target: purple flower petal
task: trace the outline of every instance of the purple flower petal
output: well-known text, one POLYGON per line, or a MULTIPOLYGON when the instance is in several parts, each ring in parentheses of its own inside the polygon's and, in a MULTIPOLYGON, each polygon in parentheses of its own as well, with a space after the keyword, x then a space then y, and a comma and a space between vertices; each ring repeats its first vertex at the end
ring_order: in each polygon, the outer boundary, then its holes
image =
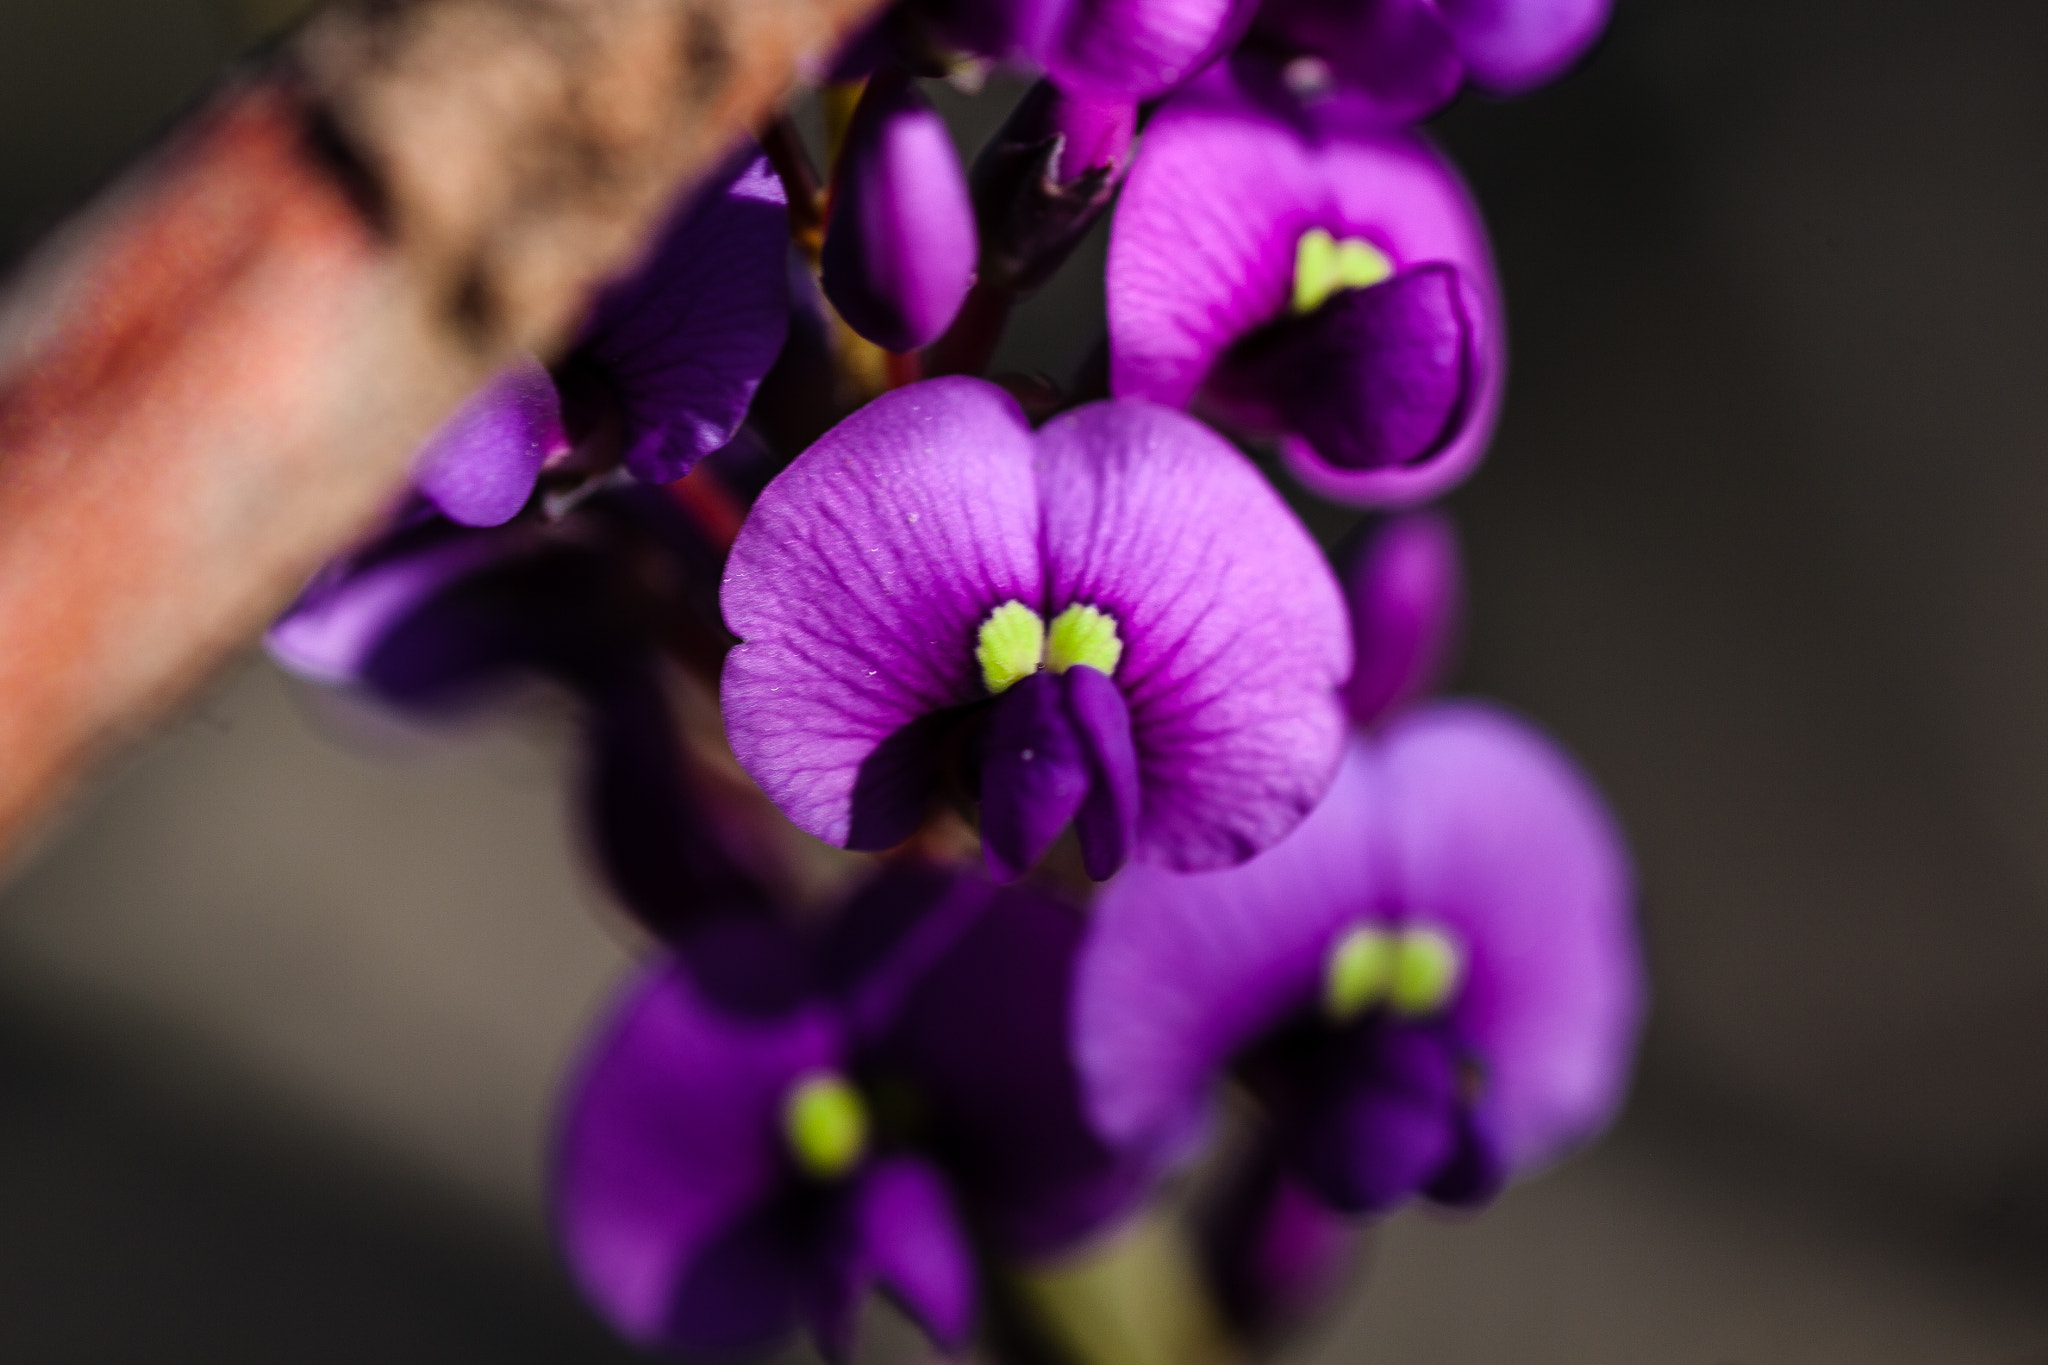
POLYGON ((1090 756, 1070 717, 1063 678, 1043 670, 1016 683, 995 701, 984 736, 981 822, 985 858, 990 875, 998 881, 1015 881, 1038 862, 1079 810, 1092 782, 1090 756))
POLYGON ((364 683, 370 662, 395 627, 451 586, 536 548, 535 536, 524 528, 466 532, 444 522, 406 528, 362 557, 336 562, 318 576, 265 635, 266 648, 279 664, 300 677, 333 686, 364 683))
POLYGON ((1070 1044, 1071 973, 1084 926, 1078 911, 1027 887, 1000 890, 904 993, 889 1030, 868 1053, 881 1074, 897 1076, 919 1100, 927 1149, 944 1161, 958 1196, 1000 1255, 1028 1257, 1055 1254, 1130 1209, 1145 1191, 1148 1168, 1105 1148, 1083 1121, 1070 1044))
POLYGON ((936 339, 952 321, 973 281, 977 250, 976 230, 965 179, 948 131, 929 103, 901 71, 883 71, 872 77, 852 120, 834 173, 831 216, 821 260, 824 292, 855 332, 893 352, 909 352, 936 339))
MULTIPOLYGON (((598 381, 602 392, 619 407, 626 467, 641 480, 662 484, 683 476, 697 460, 728 443, 738 430, 756 388, 778 356, 788 326, 788 222, 784 189, 763 155, 750 145, 733 159, 731 171, 677 206, 641 266, 603 291, 565 368, 598 381)), ((571 406, 571 425, 595 419, 571 406)))
POLYGON ((1481 219, 1453 169, 1425 142, 1407 131, 1375 128, 1345 101, 1283 104, 1251 97, 1223 66, 1169 100, 1147 128, 1145 150, 1131 174, 1113 227, 1107 284, 1114 392, 1183 407, 1194 400, 1227 350, 1249 334, 1288 317, 1298 241, 1311 227, 1370 242, 1400 273, 1437 262, 1453 266, 1466 287, 1477 354, 1458 432, 1417 463, 1360 469, 1334 464, 1294 434, 1282 442, 1291 466, 1306 484, 1337 500, 1366 505, 1404 505, 1437 496, 1468 474, 1483 453, 1498 411, 1506 362, 1498 292, 1481 219))
POLYGON ((782 1102, 795 1077, 839 1063, 837 1031, 821 1013, 805 1013, 770 1022, 725 1019, 706 1006, 677 966, 648 973, 632 990, 583 1063, 569 1094, 555 1162, 553 1203, 564 1256, 587 1296, 613 1326, 632 1341, 698 1350, 729 1350, 787 1321, 787 1261, 764 1219, 788 1169, 778 1142, 782 1102))
POLYGON ((965 1345, 973 1324, 976 1294, 974 1259, 943 1181, 922 1159, 900 1157, 875 1162, 864 1174, 855 1197, 862 1260, 944 1350, 957 1351, 965 1345))
POLYGON ((1325 956, 1335 937, 1351 924, 1385 918, 1376 894, 1389 853, 1367 836, 1377 805, 1377 776, 1362 744, 1354 743, 1324 801, 1292 834, 1265 854, 1233 869, 1189 877, 1134 863, 1109 884, 1096 904, 1075 987, 1076 1057, 1091 1120, 1111 1142, 1176 1157, 1193 1145, 1204 1129, 1213 1083, 1231 1059, 1274 1025, 1318 999, 1325 956))
POLYGON ((1430 459, 1463 434, 1484 367, 1475 323, 1481 309, 1472 288, 1452 266, 1426 263, 1370 288, 1341 290, 1310 314, 1262 327, 1230 350, 1210 377, 1209 391, 1220 411, 1246 410, 1268 419, 1250 424, 1292 432, 1323 461, 1342 470, 1369 471, 1412 466, 1430 459))
POLYGON ((1616 1111, 1626 1085, 1645 993, 1632 916, 1632 882, 1626 846, 1598 794, 1567 757, 1531 726, 1493 707, 1460 702, 1426 707, 1396 721, 1386 732, 1380 757, 1387 802, 1383 816, 1398 854, 1390 895, 1464 940, 1471 960, 1451 1020, 1485 1068, 1483 1111, 1510 1167, 1521 1173, 1598 1130, 1616 1111))
POLYGON ((1099 100, 1145 100, 1155 98, 1199 73, 1238 40, 1258 6, 1257 0, 1069 0, 1062 4, 1042 4, 1025 7, 1035 22, 1022 36, 1022 47, 1061 89, 1076 96, 1099 100))
POLYGON ((1344 579, 1357 661, 1345 693, 1351 717, 1360 726, 1370 727, 1431 689, 1447 663, 1461 615, 1461 563, 1454 529, 1447 517, 1433 511, 1397 515, 1377 527, 1355 555, 1344 579))
POLYGON ((1310 53, 1328 64, 1329 72, 1379 122, 1390 125, 1414 123, 1439 109, 1455 95, 1465 75, 1457 38, 1434 0, 1263 0, 1253 27, 1256 41, 1283 54, 1310 53))
POLYGON ((1197 1241, 1207 1278, 1221 1308, 1239 1334, 1256 1339, 1297 1324, 1341 1288, 1364 1242, 1364 1225, 1324 1204, 1285 1168, 1270 1132, 1262 1132, 1235 1164, 1197 1214, 1197 1241))
POLYGON ((1063 675, 1075 730, 1088 754, 1092 782, 1075 820, 1086 873, 1095 880, 1106 880, 1126 862, 1136 844, 1142 796, 1141 775, 1127 704, 1110 679, 1092 667, 1074 666, 1063 675))
POLYGON ((1473 80, 1498 94, 1522 93, 1555 77, 1585 52, 1604 30, 1612 0, 1436 0, 1473 80))
POLYGON ((722 696, 728 733, 740 763, 794 824, 833 844, 884 848, 907 837, 923 816, 930 783, 901 778, 929 769, 925 718, 987 695, 973 654, 980 623, 1004 601, 1038 602, 1043 587, 1032 435, 1011 398, 979 380, 934 380, 884 395, 847 419, 798 459, 765 490, 733 546, 721 598, 728 626, 742 639, 725 663, 722 696))
POLYGON ((527 356, 483 387, 449 418, 422 449, 414 465, 413 485, 451 520, 467 526, 490 527, 509 521, 527 502, 545 460, 567 449, 560 401, 551 377, 538 361, 527 356))
POLYGON ((1114 680, 1127 702, 1143 785, 1138 856, 1186 870, 1239 863, 1283 837, 1323 795, 1340 752, 1344 726, 1335 689, 1351 670, 1349 642, 1335 580, 1316 545, 1255 468, 1223 440, 1185 416, 1147 404, 1099 402, 1055 418, 1039 434, 1038 480, 1045 511, 1048 612, 1088 604, 1115 618, 1124 647, 1114 680))

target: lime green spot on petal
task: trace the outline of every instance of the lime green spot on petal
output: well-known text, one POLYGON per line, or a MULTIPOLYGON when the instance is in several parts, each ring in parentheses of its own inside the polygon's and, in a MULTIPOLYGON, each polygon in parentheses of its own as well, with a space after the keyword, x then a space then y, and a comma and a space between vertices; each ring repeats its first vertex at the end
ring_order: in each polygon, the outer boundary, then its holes
POLYGON ((979 628, 976 656, 984 682, 991 694, 999 694, 1036 671, 1044 651, 1045 624, 1038 614, 1020 601, 1012 600, 996 608, 979 628))
POLYGON ((1439 929, 1406 929, 1394 942, 1391 980, 1388 993, 1390 1006, 1396 1013, 1412 1017, 1434 1013, 1447 1006, 1460 983, 1464 967, 1462 952, 1455 940, 1439 929))
POLYGON ((1295 314, 1311 313, 1341 289, 1370 287, 1389 279, 1394 273, 1393 261, 1370 242, 1358 238, 1336 239, 1323 228, 1311 228, 1298 238, 1291 309, 1295 314))
POLYGON ((1077 604, 1068 607, 1053 620, 1046 648, 1046 664, 1052 671, 1061 673, 1076 665, 1086 665, 1112 677, 1124 651, 1115 619, 1093 606, 1077 604))
POLYGON ((1394 965, 1394 938, 1383 930, 1355 925, 1338 939, 1326 957, 1323 1004, 1326 1017, 1334 1023, 1346 1023, 1380 1002, 1387 992, 1394 965))
POLYGON ((857 1164, 867 1148, 869 1124, 867 1108, 859 1093, 844 1077, 832 1072, 817 1072, 800 1079, 789 1092, 784 1105, 784 1132, 791 1151, 799 1167, 814 1178, 829 1179, 841 1176, 857 1164))

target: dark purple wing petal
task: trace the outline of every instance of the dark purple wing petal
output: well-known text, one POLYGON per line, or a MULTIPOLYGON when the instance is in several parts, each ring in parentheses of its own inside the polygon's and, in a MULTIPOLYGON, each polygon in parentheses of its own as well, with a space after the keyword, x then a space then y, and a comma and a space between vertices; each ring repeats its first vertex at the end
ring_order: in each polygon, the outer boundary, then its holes
POLYGON ((568 1095, 554 1166, 553 1205, 564 1257, 590 1300, 614 1327, 637 1343, 727 1340, 735 1329, 718 1317, 729 1302, 781 1300, 790 1291, 778 1281, 785 1265, 766 1229, 747 1230, 748 1219, 764 1215, 789 1170, 778 1144, 781 1105, 790 1082, 807 1071, 839 1064, 837 1031, 822 1014, 791 1015, 776 1023, 722 1017, 702 1000, 679 967, 655 969, 635 985, 584 1061, 568 1095), (685 1292, 693 1282, 701 1292, 705 1275, 721 1280, 718 1293, 685 1292))
POLYGON ((1381 758, 1387 799, 1383 816, 1397 853, 1392 892, 1413 916, 1446 926, 1468 945, 1469 966, 1452 1018, 1485 1070, 1483 1113, 1512 1168, 1523 1171, 1604 1126, 1622 1100, 1646 991, 1633 921, 1631 872, 1625 843, 1598 794, 1570 760, 1533 728, 1496 708, 1461 702, 1411 712, 1387 729, 1381 758))
POLYGON ((1155 405, 1125 401, 1089 405, 1048 422, 1039 437, 1039 484, 1044 504, 1048 607, 1054 614, 1075 603, 1093 606, 1115 618, 1124 648, 1114 678, 1128 705, 1143 785, 1137 856, 1187 870, 1239 863, 1285 836, 1325 792, 1342 745, 1343 719, 1336 689, 1350 672, 1350 642, 1336 581, 1316 544, 1247 459, 1200 423, 1155 405))
POLYGON ((1086 874, 1103 881, 1120 869, 1135 846, 1142 803, 1142 780, 1128 706, 1112 681, 1091 666, 1074 666, 1064 674, 1071 716, 1090 760, 1092 783, 1075 819, 1086 874))
POLYGON ((536 359, 525 357, 470 398, 430 439, 414 463, 413 485, 451 520, 467 526, 488 527, 505 523, 525 505, 546 459, 567 449, 560 399, 552 379, 536 359))
POLYGON ((764 490, 733 547, 721 596, 727 624, 742 640, 725 663, 722 692, 727 730, 740 763, 796 825, 831 843, 881 848, 907 837, 923 814, 926 791, 916 782, 885 783, 890 764, 915 769, 921 758, 913 725, 932 714, 986 695, 974 654, 980 624, 996 606, 1013 599, 1037 608, 1043 590, 1031 435, 1017 406, 996 387, 972 379, 944 379, 900 389, 874 401, 825 436, 764 490))
POLYGON ((980 825, 988 874, 998 881, 1014 881, 1035 866, 1079 810, 1092 784, 1090 756, 1070 717, 1062 677, 1042 670, 1014 684, 994 703, 984 732, 980 825))
POLYGON ((1362 743, 1353 743, 1325 800, 1291 835, 1266 853, 1233 870, 1189 876, 1134 864, 1108 885, 1097 902, 1075 986, 1076 1055, 1092 1122, 1112 1142, 1178 1155, 1201 1133, 1214 1081, 1235 1055, 1284 1018, 1317 1004, 1327 952, 1345 927, 1385 916, 1377 892, 1386 875, 1386 854, 1364 834, 1379 802, 1376 772, 1362 743))
POLYGON ((756 388, 781 349, 788 323, 788 222, 784 190, 765 157, 751 145, 734 158, 733 169, 678 207, 642 265, 603 292, 569 362, 600 377, 620 406, 627 468, 644 481, 663 483, 679 478, 699 459, 729 442, 740 425, 756 388))
POLYGON ((974 1258, 943 1181, 927 1163, 916 1158, 898 1157, 875 1162, 863 1176, 855 1196, 859 1243, 863 1261, 944 1350, 957 1351, 965 1345, 973 1324, 976 1294, 974 1258))
POLYGON ((1316 1037, 1279 1095, 1269 1096, 1290 1166, 1316 1196, 1336 1209, 1354 1213, 1383 1213, 1414 1197, 1454 1160, 1460 1145, 1459 1060, 1440 1029, 1397 1024, 1375 1016, 1352 1028, 1316 1037))
POLYGON ((1474 81, 1499 94, 1517 94, 1549 81, 1584 54, 1605 28, 1612 0, 1436 0, 1474 81))

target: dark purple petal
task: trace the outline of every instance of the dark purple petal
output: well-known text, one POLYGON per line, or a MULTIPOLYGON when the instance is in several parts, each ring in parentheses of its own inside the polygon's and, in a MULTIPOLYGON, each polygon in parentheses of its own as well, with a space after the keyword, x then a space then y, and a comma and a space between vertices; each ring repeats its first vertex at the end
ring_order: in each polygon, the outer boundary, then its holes
POLYGON ((567 450, 560 400, 551 377, 535 358, 525 357, 481 389, 450 417, 421 450, 413 468, 413 485, 451 520, 467 526, 490 527, 506 522, 526 504, 546 459, 567 450))
POLYGON ((686 1266, 667 1303, 665 1319, 658 1329, 638 1338, 614 1317, 612 1326, 643 1345, 658 1345, 684 1357, 721 1359, 767 1354, 792 1335, 816 1274, 805 1247, 793 1237, 784 1210, 766 1206, 747 1213, 717 1234, 686 1266))
POLYGON ((1237 1332, 1256 1339, 1296 1324, 1339 1289, 1363 1246, 1365 1225, 1326 1206, 1285 1168, 1270 1133, 1261 1133, 1231 1168, 1197 1213, 1197 1245, 1212 1292, 1237 1332))
POLYGON ((1126 862, 1136 842, 1142 797, 1141 776, 1128 707, 1112 681, 1093 667, 1073 666, 1063 675, 1072 722, 1090 761, 1091 785, 1075 819, 1086 874, 1099 881, 1109 878, 1126 862))
POLYGON ((855 1199, 862 1259, 877 1279, 886 1286, 942 1349, 955 1352, 965 1345, 973 1324, 976 1293, 974 1259, 942 1179, 927 1163, 914 1158, 898 1157, 875 1162, 863 1175, 855 1199))
POLYGON ((985 859, 990 875, 998 881, 1013 881, 1035 866, 1080 808, 1093 780, 1089 754, 1070 717, 1062 677, 1042 670, 1011 686, 994 704, 984 734, 980 823, 985 859))
POLYGON ((1447 517, 1434 511, 1395 515, 1376 528, 1354 555, 1344 580, 1354 639, 1355 667, 1345 695, 1354 724, 1370 727, 1431 689, 1447 664, 1460 619, 1462 597, 1461 562, 1454 529, 1447 517))
POLYGON ((838 999, 853 1036, 862 1046, 884 1036, 893 1027, 904 1002, 925 975, 986 912, 995 889, 982 879, 964 876, 954 870, 913 861, 892 861, 848 900, 828 928, 818 951, 822 985, 838 999))
POLYGON ((788 219, 782 182, 751 144, 733 159, 731 170, 677 206, 642 265, 603 291, 568 361, 568 368, 596 379, 619 410, 626 468, 644 481, 666 483, 682 476, 695 462, 733 439, 759 383, 781 350, 788 322, 788 219))
POLYGON ((883 71, 872 77, 852 120, 834 173, 831 214, 822 259, 822 284, 827 296, 854 331, 890 351, 907 352, 935 340, 954 318, 974 278, 977 243, 973 214, 959 161, 942 120, 908 78, 898 71, 883 71))
POLYGON ((363 683, 367 667, 393 629, 455 584, 534 550, 538 541, 526 527, 467 532, 444 522, 402 530, 393 552, 335 564, 318 576, 268 631, 264 643, 275 661, 296 675, 332 686, 363 683))
POLYGON ((1436 496, 1463 478, 1480 460, 1497 414, 1506 365, 1498 290, 1481 219, 1455 172, 1426 142, 1408 131, 1374 128, 1343 101, 1280 106, 1248 95, 1221 66, 1167 102, 1147 127, 1145 149, 1127 182, 1112 232, 1107 283, 1113 392, 1183 407, 1193 401, 1225 353, 1243 338, 1289 315, 1298 241, 1311 228, 1372 243, 1400 273, 1437 262, 1453 266, 1472 292, 1459 294, 1477 356, 1457 433, 1416 463, 1361 469, 1336 466, 1292 434, 1282 441, 1291 466, 1310 487, 1337 500, 1363 505, 1406 505, 1436 496))
POLYGON ((1457 1142, 1451 1160, 1433 1176, 1422 1192, 1431 1201, 1450 1207, 1475 1207, 1497 1197, 1513 1173, 1496 1137, 1489 1117, 1467 1105, 1459 1110, 1457 1142))
POLYGON ((1025 7, 1033 22, 1022 34, 1021 45, 1060 88, 1076 96, 1098 100, 1145 100, 1155 98, 1199 73, 1238 40, 1257 5, 1257 0, 1069 0, 1062 4, 1039 4, 1025 7))
POLYGON ((1362 471, 1417 465, 1434 457, 1462 434, 1484 362, 1475 326, 1480 307, 1475 293, 1454 267, 1440 263, 1416 267, 1370 288, 1340 290, 1312 313, 1266 326, 1235 345, 1210 376, 1210 392, 1221 412, 1241 409, 1258 415, 1251 424, 1293 432, 1325 462, 1340 469, 1362 471))
POLYGON ((1281 1077, 1268 1098, 1290 1167, 1320 1199, 1338 1210, 1354 1213, 1384 1212, 1415 1196, 1452 1162, 1460 1143, 1460 1060, 1442 1030, 1394 1023, 1375 1017, 1336 1033, 1323 1032, 1281 1077))
POLYGON ((1253 26, 1255 41, 1284 55, 1311 54, 1326 63, 1331 77, 1339 82, 1381 122, 1391 125, 1414 123, 1439 109, 1455 95, 1465 75, 1458 44, 1435 0, 1263 0, 1253 26))
POLYGON ((1474 81, 1499 94, 1516 94, 1549 81, 1584 54, 1605 28, 1612 0, 1436 0, 1474 81))
POLYGON ((1378 802, 1376 772, 1362 743, 1354 742, 1325 800, 1290 836, 1260 857, 1227 871, 1191 876, 1133 864, 1107 886, 1096 904, 1075 987, 1076 1056, 1092 1122, 1117 1144, 1178 1155, 1200 1135, 1215 1082, 1232 1058, 1291 1015, 1313 1007, 1321 991, 1324 959, 1335 939, 1350 925, 1386 917, 1378 895, 1388 853, 1367 835, 1378 802))
POLYGON ((1342 747, 1343 719, 1336 689, 1351 670, 1349 639, 1336 582, 1319 549, 1251 463, 1202 424, 1153 404, 1115 402, 1087 405, 1052 420, 1039 434, 1038 481, 1044 505, 1048 616, 1084 603, 1115 619, 1124 648, 1114 678, 1128 705, 1144 791, 1137 856, 1186 870, 1239 863, 1284 836, 1322 797, 1342 747))
POLYGON ((1450 1018, 1483 1067, 1482 1110, 1510 1168, 1520 1173, 1594 1133, 1612 1117, 1624 1094, 1646 990, 1632 916, 1632 878, 1626 846, 1601 798, 1569 758, 1525 722, 1480 703, 1457 703, 1417 709, 1387 728, 1379 758, 1386 804, 1380 816, 1398 853, 1388 894, 1418 918, 1444 927, 1466 944, 1470 961, 1450 1018))
POLYGON ((896 390, 868 405, 826 435, 766 488, 732 548, 722 596, 727 624, 742 641, 727 657, 721 691, 729 737, 740 763, 795 824, 830 843, 883 848, 908 836, 924 815, 925 783, 886 779, 928 771, 931 754, 921 720, 986 696, 974 653, 980 623, 1010 599, 1036 605, 1043 591, 1032 436, 1014 402, 991 384, 947 378, 896 390))
POLYGON ((636 983, 588 1054, 569 1090, 555 1158, 552 1201, 563 1253, 574 1276, 602 1315, 622 1334, 641 1344, 667 1343, 689 1349, 726 1349, 783 1319, 760 1306, 786 1301, 786 1259, 762 1219, 790 1177, 779 1141, 781 1107, 790 1084, 806 1072, 840 1064, 836 1027, 821 1013, 794 1014, 774 1023, 722 1017, 704 1003, 680 968, 669 964, 636 983))
POLYGON ((897 1078, 917 1100, 923 1144, 948 1171, 963 1208, 1000 1255, 1034 1257, 1055 1254, 1130 1209, 1146 1190, 1147 1166, 1114 1155, 1083 1122, 1070 1045, 1071 972, 1084 927, 1078 911, 1031 888, 1015 887, 998 892, 904 995, 889 1032, 866 1054, 882 1074, 897 1078))

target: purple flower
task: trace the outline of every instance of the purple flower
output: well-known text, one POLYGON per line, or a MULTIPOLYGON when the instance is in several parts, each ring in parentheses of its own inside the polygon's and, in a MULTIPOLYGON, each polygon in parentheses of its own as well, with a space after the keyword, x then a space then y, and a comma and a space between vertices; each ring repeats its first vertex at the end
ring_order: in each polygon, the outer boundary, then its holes
POLYGON ((1071 968, 1083 926, 1073 909, 1024 889, 1003 890, 934 869, 900 866, 881 874, 809 953, 759 923, 710 928, 684 941, 681 955, 634 986, 584 1063, 567 1102, 555 1169, 556 1222, 569 1266, 606 1319, 633 1341, 693 1355, 725 1356, 776 1347, 802 1322, 835 1358, 851 1348, 857 1310, 871 1283, 885 1287, 945 1347, 961 1346, 973 1326, 976 1273, 970 1245, 1026 1260, 1055 1253, 1124 1212, 1145 1190, 1142 1171, 1105 1148, 1082 1123, 1067 1036, 1071 968))
POLYGON ((533 358, 522 360, 477 393, 428 441, 415 465, 415 485, 451 520, 476 527, 506 523, 526 504, 543 466, 568 454, 573 444, 601 446, 595 457, 607 467, 618 462, 643 482, 668 483, 734 437, 757 386, 782 347, 788 316, 788 222, 783 186, 759 151, 749 146, 728 171, 679 205, 639 266, 601 292, 577 340, 553 377, 533 358))
POLYGON ((1345 691, 1352 722, 1368 729, 1428 692, 1448 665, 1461 614, 1461 568, 1455 530, 1441 512, 1425 511, 1393 515, 1372 528, 1354 553, 1344 579, 1357 663, 1345 691))
POLYGON ((1433 498, 1466 476, 1483 456, 1499 407, 1506 357, 1498 289, 1481 218, 1454 170, 1418 135, 1361 122, 1341 101, 1302 103, 1280 93, 1249 94, 1230 68, 1219 68, 1168 102, 1153 120, 1113 224, 1107 281, 1113 393, 1201 409, 1248 432, 1277 435, 1291 468, 1312 488, 1339 501, 1376 506, 1405 505, 1433 498))
POLYGON ((1246 45, 1268 56, 1297 62, 1290 75, 1297 84, 1334 81, 1377 119, 1390 123, 1409 123, 1425 117, 1448 102, 1467 78, 1496 94, 1518 94, 1553 79, 1585 52, 1604 29, 1612 0, 1262 0, 1246 45))
POLYGON ((1625 846, 1597 794, 1566 757, 1526 724, 1483 704, 1430 705, 1352 743, 1329 798, 1289 839, 1239 869, 1193 878, 1133 867, 1099 899, 1076 990, 1076 1049, 1091 1116, 1108 1139, 1130 1148, 1167 1154, 1199 1137, 1218 1072, 1230 1066, 1265 1103, 1287 1171, 1320 1200, 1341 1211, 1382 1211, 1418 1193, 1445 1204, 1470 1203, 1598 1130, 1619 1106, 1644 998, 1625 846))
POLYGON ((953 319, 974 279, 977 242, 973 213, 959 161, 944 123, 904 72, 888 67, 872 76, 852 119, 834 170, 831 211, 822 258, 822 284, 827 297, 854 331, 892 352, 910 352, 936 339, 953 319))
POLYGON ((1034 434, 1009 396, 980 380, 952 378, 906 387, 878 399, 830 432, 764 490, 730 555, 722 598, 727 625, 743 640, 728 657, 721 687, 728 733, 739 762, 798 827, 841 847, 886 848, 911 835, 936 797, 978 795, 988 864, 999 878, 1020 874, 1073 819, 1090 875, 1107 876, 1129 853, 1186 870, 1238 863, 1284 836, 1322 795, 1343 743, 1338 688, 1351 665, 1336 582, 1312 541, 1249 462, 1194 420, 1147 403, 1103 402, 1065 413, 1034 434))

